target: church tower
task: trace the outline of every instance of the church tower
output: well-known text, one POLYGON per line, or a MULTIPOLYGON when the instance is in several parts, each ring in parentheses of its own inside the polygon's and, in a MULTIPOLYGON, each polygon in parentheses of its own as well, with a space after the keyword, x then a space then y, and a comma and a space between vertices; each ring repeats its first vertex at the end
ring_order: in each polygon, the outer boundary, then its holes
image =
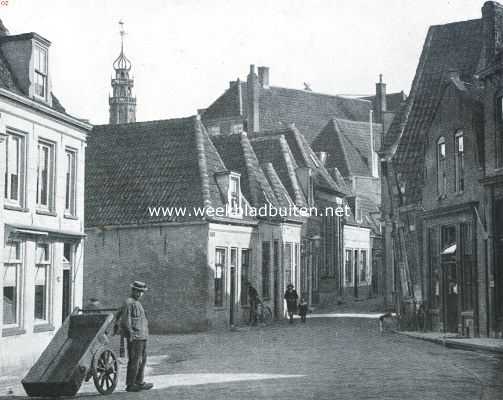
POLYGON ((111 97, 109 97, 110 114, 109 123, 112 124, 118 124, 134 122, 136 121, 136 99, 132 94, 132 89, 134 84, 134 80, 128 76, 131 69, 131 63, 124 53, 124 37, 125 33, 124 28, 124 24, 121 20, 119 23, 121 27, 120 33, 121 37, 121 50, 120 54, 113 64, 113 67, 115 71, 115 78, 110 79, 113 92, 111 97))

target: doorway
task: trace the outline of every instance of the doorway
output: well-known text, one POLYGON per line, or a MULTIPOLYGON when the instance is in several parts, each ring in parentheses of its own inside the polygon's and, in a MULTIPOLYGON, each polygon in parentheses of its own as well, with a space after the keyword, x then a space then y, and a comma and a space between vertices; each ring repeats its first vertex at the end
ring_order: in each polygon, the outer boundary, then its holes
POLYGON ((442 227, 442 244, 441 259, 443 303, 443 313, 444 331, 457 334, 458 330, 459 315, 458 298, 460 287, 459 282, 457 257, 458 251, 456 230, 456 226, 452 225, 442 227))

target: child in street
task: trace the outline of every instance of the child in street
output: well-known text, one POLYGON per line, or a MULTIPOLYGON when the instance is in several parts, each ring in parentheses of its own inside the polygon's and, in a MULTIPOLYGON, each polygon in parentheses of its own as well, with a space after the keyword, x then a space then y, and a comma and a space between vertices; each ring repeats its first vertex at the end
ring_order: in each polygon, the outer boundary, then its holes
POLYGON ((306 317, 308 309, 308 305, 307 300, 306 300, 304 295, 302 295, 299 304, 299 314, 301 318, 301 322, 305 323, 306 321, 306 317))

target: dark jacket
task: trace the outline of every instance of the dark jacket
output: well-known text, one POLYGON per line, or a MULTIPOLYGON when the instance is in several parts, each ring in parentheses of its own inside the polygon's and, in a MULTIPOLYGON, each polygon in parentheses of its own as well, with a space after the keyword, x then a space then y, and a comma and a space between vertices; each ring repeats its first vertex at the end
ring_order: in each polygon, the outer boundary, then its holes
POLYGON ((120 326, 122 335, 130 340, 147 340, 149 334, 148 329, 148 321, 145 312, 141 303, 133 298, 129 297, 124 303, 121 309, 120 316, 120 326))
POLYGON ((297 303, 298 295, 296 291, 297 290, 288 291, 288 289, 285 293, 284 298, 286 300, 287 304, 288 312, 295 312, 297 308, 297 303))

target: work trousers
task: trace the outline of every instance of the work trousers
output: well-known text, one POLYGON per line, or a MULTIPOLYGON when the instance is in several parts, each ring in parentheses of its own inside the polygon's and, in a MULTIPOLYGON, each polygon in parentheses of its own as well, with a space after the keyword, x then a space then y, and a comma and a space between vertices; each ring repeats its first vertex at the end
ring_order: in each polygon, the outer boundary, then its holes
POLYGON ((145 340, 133 340, 128 342, 127 348, 128 352, 128 361, 127 370, 126 385, 129 386, 144 383, 144 370, 146 365, 147 359, 146 347, 147 341, 145 340))

